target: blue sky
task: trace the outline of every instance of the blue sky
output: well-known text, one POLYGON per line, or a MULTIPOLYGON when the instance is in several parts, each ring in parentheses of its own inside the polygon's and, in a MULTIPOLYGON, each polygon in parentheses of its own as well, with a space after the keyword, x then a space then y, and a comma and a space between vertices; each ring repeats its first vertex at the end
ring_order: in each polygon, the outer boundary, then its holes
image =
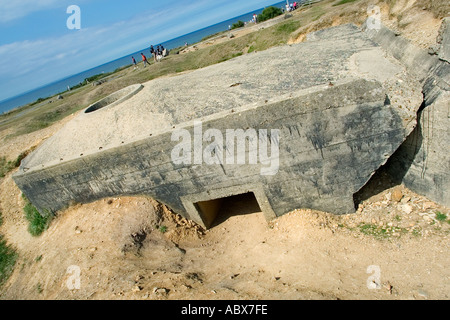
POLYGON ((116 59, 147 47, 151 44, 157 44, 260 8, 276 3, 276 0, 194 0, 190 1, 180 0, 174 2, 146 0, 8 0, 0 0, 0 101, 116 59), (66 22, 71 15, 66 12, 69 5, 78 5, 81 10, 81 30, 68 30, 66 22))

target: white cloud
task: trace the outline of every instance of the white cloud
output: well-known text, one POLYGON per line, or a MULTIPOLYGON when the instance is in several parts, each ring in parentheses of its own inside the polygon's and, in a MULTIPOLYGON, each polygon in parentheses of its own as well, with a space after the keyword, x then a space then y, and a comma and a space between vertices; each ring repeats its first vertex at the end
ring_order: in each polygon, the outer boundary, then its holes
MULTIPOLYGON (((27 16, 33 13, 50 9, 55 8, 65 8, 73 4, 74 0, 0 0, 0 23, 4 23, 16 20, 27 16)), ((85 2, 93 0, 76 0, 76 4, 80 5, 85 2)))
POLYGON ((7 0, 0 0, 0 22, 7 22, 21 18, 26 16, 34 12, 47 9, 61 2, 57 0, 13 0, 15 1, 7 0))

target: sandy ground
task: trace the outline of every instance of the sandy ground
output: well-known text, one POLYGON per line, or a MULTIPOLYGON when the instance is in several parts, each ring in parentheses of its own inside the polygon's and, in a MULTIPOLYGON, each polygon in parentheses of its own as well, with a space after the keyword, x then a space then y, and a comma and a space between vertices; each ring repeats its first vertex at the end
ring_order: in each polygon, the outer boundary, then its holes
POLYGON ((448 299, 450 291, 449 250, 449 223, 437 221, 436 211, 449 214, 449 210, 411 192, 401 186, 396 186, 374 196, 363 203, 356 214, 339 216, 308 210, 298 210, 268 223, 250 197, 237 197, 226 203, 214 227, 206 231, 173 213, 163 206, 148 198, 113 198, 71 208, 59 214, 49 229, 39 238, 30 237, 21 209, 23 205, 20 192, 8 176, 1 184, 1 203, 5 222, 0 230, 16 248, 20 254, 14 273, 2 290, 1 299, 261 299, 448 299), (363 234, 361 224, 370 225, 385 233, 363 234), (73 266, 80 269, 80 288, 75 289, 73 266))
MULTIPOLYGON (((29 234, 22 209, 24 205, 20 191, 14 183, 10 174, 0 180, 0 209, 3 219, 0 231, 19 254, 13 275, 0 290, 0 299, 148 299, 152 300, 199 299, 450 299, 450 272, 447 267, 450 261, 449 221, 439 221, 439 213, 450 215, 450 210, 389 181, 386 177, 374 179, 366 190, 366 197, 355 214, 340 216, 309 210, 298 210, 270 222, 266 221, 252 198, 242 196, 233 198, 225 204, 213 228, 205 231, 191 222, 187 221, 151 199, 143 197, 126 197, 106 199, 94 203, 74 206, 58 214, 45 234, 36 238, 29 234)), ((70 117, 49 128, 13 139, 5 140, 6 132, 1 132, 0 156, 5 155, 10 161, 23 151, 38 145, 62 127, 70 117)), ((419 23, 428 25, 425 29, 412 28, 405 32, 422 47, 428 46, 439 25, 431 15, 420 16, 419 23)))

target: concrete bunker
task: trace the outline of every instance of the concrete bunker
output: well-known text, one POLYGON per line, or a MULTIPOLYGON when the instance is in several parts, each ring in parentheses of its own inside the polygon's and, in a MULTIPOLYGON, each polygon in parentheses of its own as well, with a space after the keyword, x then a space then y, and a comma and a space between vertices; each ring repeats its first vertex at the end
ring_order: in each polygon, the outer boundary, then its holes
POLYGON ((88 114, 109 106, 113 106, 117 104, 121 103, 127 100, 140 91, 144 86, 140 84, 132 85, 113 93, 89 106, 84 112, 84 113, 88 114))
POLYGON ((206 227, 213 225, 218 216, 221 201, 233 196, 251 193, 268 221, 299 208, 315 209, 340 214, 355 212, 354 196, 386 162, 416 127, 417 112, 423 101, 420 83, 410 76, 404 66, 387 54, 363 32, 354 25, 343 25, 318 32, 306 42, 249 54, 215 65, 177 76, 155 79, 126 101, 114 101, 98 112, 84 113, 75 118, 26 158, 13 178, 22 191, 39 210, 55 212, 64 208, 71 202, 87 203, 108 197, 124 195, 147 195, 165 204, 175 212, 206 227), (175 130, 187 130, 190 137, 198 137, 195 125, 199 120, 205 130, 216 130, 224 137, 227 130, 279 130, 279 139, 266 139, 267 151, 275 142, 279 151, 279 169, 275 175, 261 175, 261 163, 230 164, 222 162, 211 164, 193 162, 189 165, 174 162, 170 154, 180 142, 172 139, 175 130), (387 72, 382 72, 384 65, 389 65, 387 72))

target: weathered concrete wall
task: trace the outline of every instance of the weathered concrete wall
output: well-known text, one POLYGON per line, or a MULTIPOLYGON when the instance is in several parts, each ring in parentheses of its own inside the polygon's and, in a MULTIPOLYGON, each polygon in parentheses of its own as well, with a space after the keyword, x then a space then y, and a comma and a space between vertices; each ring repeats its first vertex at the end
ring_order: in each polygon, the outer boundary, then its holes
MULTIPOLYGON (((394 153, 416 126, 416 114, 422 101, 421 94, 414 89, 420 83, 410 79, 400 64, 388 57, 356 27, 347 25, 318 33, 307 43, 277 48, 250 55, 180 76, 151 82, 138 94, 123 104, 80 115, 26 159, 13 179, 38 209, 54 212, 73 202, 85 203, 106 197, 124 195, 148 195, 166 204, 176 212, 203 225, 208 222, 201 216, 197 203, 252 191, 268 220, 299 208, 313 208, 338 214, 354 212, 353 195, 364 186, 373 174, 394 153), (226 136, 227 129, 267 130, 268 136, 261 135, 254 147, 259 149, 262 145, 279 150, 278 165, 271 175, 261 173, 269 164, 259 162, 253 164, 248 160, 243 164, 176 164, 171 154, 180 141, 172 141, 172 133, 185 129, 194 140, 198 135, 196 119, 200 121, 202 130, 214 129, 226 136), (148 124, 138 120, 165 110, 168 116, 149 132, 144 129, 148 124), (215 91, 204 93, 205 88, 197 86, 197 81, 206 85, 213 80, 215 91), (105 123, 102 127, 100 119, 115 119, 116 126, 105 123), (141 135, 121 129, 132 125, 141 135), (91 147, 84 150, 79 142, 84 142, 91 147), (178 96, 173 91, 187 89, 178 96), (261 98, 252 103, 256 93, 261 98), (279 130, 279 135, 275 135, 273 130, 279 130), (107 141, 115 141, 107 147, 107 141)), ((222 150, 214 149, 216 156, 234 154, 227 140, 222 150)), ((247 159, 256 149, 245 149, 247 159)))
MULTIPOLYGON (((316 92, 307 94, 300 92, 298 97, 290 98, 265 106, 218 116, 203 122, 203 128, 214 128, 224 131, 231 128, 279 129, 280 171, 274 176, 261 176, 261 165, 201 165, 190 167, 172 164, 171 153, 178 142, 171 142, 171 132, 166 133, 114 149, 90 155, 51 167, 14 177, 17 183, 38 208, 55 211, 71 201, 84 203, 108 196, 147 194, 161 201, 176 211, 200 223, 201 219, 192 212, 187 212, 182 200, 194 203, 211 199, 208 193, 215 191, 214 197, 221 198, 233 194, 253 191, 269 218, 284 214, 298 207, 315 208, 336 213, 354 212, 353 194, 365 184, 373 173, 403 141, 405 136, 400 115, 387 103, 386 94, 379 83, 361 80, 340 85, 315 88, 316 92)), ((194 134, 192 125, 187 124, 185 128, 194 134)))
POLYGON ((420 81, 423 93, 424 101, 418 115, 418 126, 394 155, 389 162, 388 171, 412 190, 446 206, 450 206, 450 87, 450 65, 447 58, 450 42, 450 35, 449 18, 445 18, 442 24, 438 41, 440 48, 436 55, 431 55, 416 47, 407 40, 397 36, 391 31, 384 27, 380 31, 372 30, 368 31, 368 35, 394 57, 403 63, 411 75, 417 77, 420 81))

